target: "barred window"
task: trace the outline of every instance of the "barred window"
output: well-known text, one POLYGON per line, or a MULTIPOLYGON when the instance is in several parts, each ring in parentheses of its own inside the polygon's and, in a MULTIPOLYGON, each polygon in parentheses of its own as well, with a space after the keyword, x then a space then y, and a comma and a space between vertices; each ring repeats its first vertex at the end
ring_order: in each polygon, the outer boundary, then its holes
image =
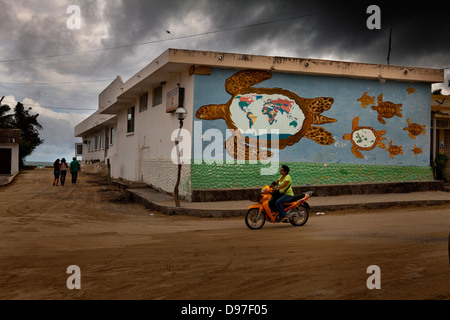
POLYGON ((153 106, 155 106, 161 104, 162 104, 162 86, 158 87, 153 90, 153 106))
POLYGON ((148 93, 143 94, 145 95, 140 96, 140 99, 139 112, 143 112, 143 111, 147 110, 148 98, 148 93))
POLYGON ((127 118, 127 133, 133 133, 134 131, 135 113, 135 108, 134 106, 128 109, 127 118))

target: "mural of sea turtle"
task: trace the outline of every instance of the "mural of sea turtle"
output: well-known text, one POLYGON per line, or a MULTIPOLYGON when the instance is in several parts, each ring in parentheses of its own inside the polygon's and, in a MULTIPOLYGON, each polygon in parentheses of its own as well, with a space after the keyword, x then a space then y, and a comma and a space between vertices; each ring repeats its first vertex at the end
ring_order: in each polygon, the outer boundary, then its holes
POLYGON ((409 137, 412 139, 416 139, 416 135, 417 136, 421 134, 426 135, 425 125, 421 125, 416 123, 411 123, 410 118, 407 119, 408 127, 403 128, 403 130, 405 130, 409 132, 409 137))
POLYGON ((371 107, 372 109, 377 111, 378 113, 378 119, 380 123, 385 124, 386 124, 386 121, 382 118, 391 118, 395 116, 402 117, 403 117, 403 114, 401 113, 402 109, 401 110, 402 104, 396 104, 392 102, 389 101, 383 102, 383 93, 378 96, 377 102, 378 100, 378 104, 377 106, 373 106, 371 107))
POLYGON ((377 131, 370 127, 359 127, 359 118, 358 116, 353 119, 352 124, 352 133, 346 134, 343 137, 344 140, 349 140, 353 143, 351 150, 354 155, 358 158, 364 158, 360 150, 367 151, 371 150, 376 147, 379 147, 385 150, 386 146, 383 142, 383 140, 387 140, 382 136, 386 133, 386 130, 381 130, 377 131))
POLYGON ((415 89, 410 87, 408 84, 408 88, 405 90, 409 93, 407 94, 410 95, 415 92, 415 89))
POLYGON ((423 154, 423 148, 418 148, 415 144, 414 147, 411 151, 415 154, 413 155, 417 156, 419 154, 423 154))
POLYGON ((298 142, 301 138, 306 137, 322 145, 329 145, 335 142, 333 135, 322 127, 314 126, 323 124, 336 122, 338 120, 321 115, 325 111, 331 108, 335 100, 330 97, 320 97, 311 99, 303 98, 292 92, 281 88, 255 88, 251 86, 272 78, 272 73, 262 70, 244 70, 236 73, 225 81, 225 90, 232 96, 228 103, 204 105, 196 112, 196 118, 204 120, 212 120, 223 119, 233 134, 226 142, 226 150, 234 159, 257 160, 263 160, 271 157, 270 151, 260 149, 261 145, 271 148, 271 140, 266 133, 273 129, 279 129, 277 148, 282 149, 298 142))
POLYGON ((365 91, 361 97, 362 98, 360 98, 356 100, 361 102, 361 104, 362 108, 366 109, 366 106, 370 105, 374 105, 375 103, 375 97, 368 96, 366 91, 365 91))
POLYGON ((386 150, 389 152, 389 156, 393 159, 395 159, 394 155, 397 155, 402 154, 403 156, 403 152, 402 147, 404 146, 397 146, 392 144, 392 141, 390 141, 389 144, 389 148, 386 150))

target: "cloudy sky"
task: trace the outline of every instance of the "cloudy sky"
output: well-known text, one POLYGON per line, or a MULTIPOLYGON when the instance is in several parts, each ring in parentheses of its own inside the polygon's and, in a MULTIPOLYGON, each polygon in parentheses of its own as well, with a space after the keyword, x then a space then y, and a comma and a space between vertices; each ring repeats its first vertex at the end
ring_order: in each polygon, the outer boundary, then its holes
MULTIPOLYGON (((395 65, 436 68, 441 69, 450 67, 449 14, 443 2, 407 2, 397 7, 390 1, 252 0, 36 0, 0 0, 0 96, 6 96, 3 103, 13 107, 19 101, 32 108, 32 112, 39 113, 38 119, 44 128, 40 133, 45 143, 37 148, 27 161, 53 161, 57 158, 72 158, 74 151, 74 143, 81 141, 73 136, 73 128, 97 109, 98 94, 119 75, 126 81, 168 48, 191 49, 251 54, 338 60, 369 63, 386 64, 387 60, 390 27, 392 27, 392 49, 389 64, 395 65), (372 4, 378 5, 381 12, 381 29, 368 29, 367 21, 373 15, 366 10, 372 4), (79 8, 80 23, 78 30, 76 23, 77 12, 70 10, 72 5, 79 8)), ((433 85, 433 89, 443 88, 443 94, 450 94, 448 85, 450 69, 445 69, 446 84, 433 85)))

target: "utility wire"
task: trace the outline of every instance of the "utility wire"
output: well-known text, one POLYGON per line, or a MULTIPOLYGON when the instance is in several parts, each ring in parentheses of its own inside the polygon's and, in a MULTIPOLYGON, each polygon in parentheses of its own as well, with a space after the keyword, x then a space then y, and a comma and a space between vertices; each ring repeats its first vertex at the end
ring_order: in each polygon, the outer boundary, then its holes
MULTIPOLYGON (((89 111, 98 110, 95 108, 76 108, 64 107, 46 106, 38 104, 19 102, 22 103, 24 106, 33 108, 34 107, 39 107, 49 109, 57 109, 66 110, 85 111, 89 111)), ((8 103, 4 103, 7 105, 11 107, 8 103)))
POLYGON ((55 109, 68 110, 85 111, 89 111, 96 110, 98 109, 90 108, 76 108, 64 107, 46 106, 38 104, 26 103, 21 103, 25 106, 30 107, 39 107, 49 109, 55 109))
MULTIPOLYGON (((67 110, 84 111, 95 111, 99 109, 89 108, 72 108, 58 107, 44 106, 40 106, 40 107, 48 109, 56 109, 67 110)), ((37 106, 39 105, 34 105, 37 106)))
POLYGON ((98 80, 81 81, 67 82, 0 82, 0 85, 17 85, 21 84, 26 85, 59 85, 78 84, 79 84, 99 82, 114 81, 111 79, 100 79, 98 80))
POLYGON ((117 49, 126 48, 137 46, 152 44, 170 41, 185 39, 194 37, 214 34, 223 32, 227 32, 237 30, 249 28, 271 24, 284 22, 298 19, 308 17, 339 11, 347 9, 348 8, 343 8, 335 9, 312 13, 281 19, 246 25, 242 26, 229 28, 218 30, 176 37, 168 39, 163 39, 131 44, 105 48, 71 52, 56 54, 23 58, 9 59, 0 60, 0 63, 24 61, 38 59, 50 58, 90 53, 98 52, 117 49))

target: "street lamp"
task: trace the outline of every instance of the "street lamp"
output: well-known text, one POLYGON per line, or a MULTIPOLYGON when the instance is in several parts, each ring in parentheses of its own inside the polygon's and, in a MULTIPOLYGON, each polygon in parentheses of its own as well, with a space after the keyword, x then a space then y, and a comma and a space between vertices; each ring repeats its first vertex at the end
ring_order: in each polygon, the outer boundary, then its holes
POLYGON ((184 121, 187 115, 187 111, 184 107, 180 106, 175 112, 176 117, 179 121, 180 126, 179 127, 179 132, 178 136, 175 141, 175 145, 177 150, 178 170, 178 172, 176 184, 174 190, 174 195, 175 203, 176 207, 180 207, 179 199, 178 194, 178 189, 181 177, 181 173, 182 165, 180 157, 179 148, 178 143, 179 145, 179 139, 183 125, 183 121, 184 121))
POLYGON ((183 120, 186 118, 187 114, 187 110, 183 107, 179 107, 175 112, 177 118, 180 122, 180 130, 183 125, 183 120))

